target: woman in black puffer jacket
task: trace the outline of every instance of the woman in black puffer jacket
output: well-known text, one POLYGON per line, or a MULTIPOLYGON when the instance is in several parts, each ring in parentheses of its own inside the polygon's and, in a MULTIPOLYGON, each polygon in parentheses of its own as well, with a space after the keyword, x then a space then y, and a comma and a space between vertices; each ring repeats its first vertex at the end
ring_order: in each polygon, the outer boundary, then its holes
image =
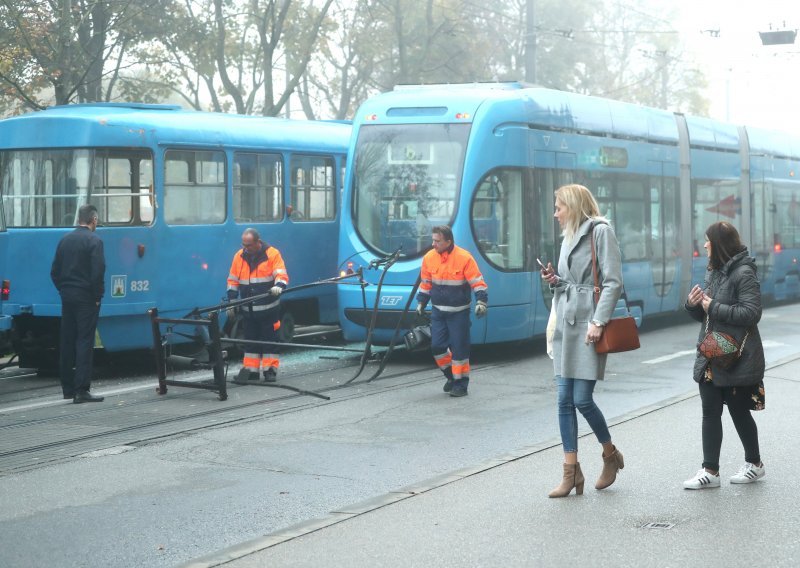
POLYGON ((708 270, 703 288, 696 284, 688 295, 685 308, 692 317, 702 323, 699 335, 698 346, 708 331, 723 332, 733 337, 740 346, 744 343, 740 358, 726 369, 698 353, 694 366, 694 379, 699 385, 703 414, 702 422, 703 466, 694 477, 684 482, 685 489, 700 489, 720 486, 719 459, 722 440, 722 418, 723 404, 727 406, 745 451, 745 465, 730 479, 731 483, 750 483, 764 476, 765 470, 760 458, 757 427, 750 411, 764 409, 764 392, 763 381, 765 366, 763 347, 757 325, 762 315, 760 286, 755 263, 742 243, 736 227, 726 222, 718 222, 707 227, 705 247, 709 258, 708 270))

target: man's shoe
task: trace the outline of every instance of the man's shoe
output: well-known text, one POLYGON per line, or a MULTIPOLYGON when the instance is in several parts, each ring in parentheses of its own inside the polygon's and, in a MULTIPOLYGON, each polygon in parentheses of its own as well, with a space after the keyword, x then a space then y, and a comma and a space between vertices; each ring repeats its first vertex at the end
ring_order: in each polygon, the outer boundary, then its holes
POLYGON ((468 390, 469 378, 465 379, 457 379, 453 381, 452 390, 448 393, 452 397, 462 397, 468 395, 468 390))
POLYGON ((102 402, 105 397, 92 395, 90 392, 86 391, 87 392, 81 392, 76 394, 73 399, 73 403, 77 404, 89 402, 102 402))
POLYGON ((250 373, 249 369, 242 367, 236 376, 233 382, 237 384, 246 384, 249 377, 250 373))
POLYGON ((268 383, 272 383, 277 381, 277 372, 275 369, 271 368, 269 369, 268 369, 263 373, 264 377, 264 381, 268 383))

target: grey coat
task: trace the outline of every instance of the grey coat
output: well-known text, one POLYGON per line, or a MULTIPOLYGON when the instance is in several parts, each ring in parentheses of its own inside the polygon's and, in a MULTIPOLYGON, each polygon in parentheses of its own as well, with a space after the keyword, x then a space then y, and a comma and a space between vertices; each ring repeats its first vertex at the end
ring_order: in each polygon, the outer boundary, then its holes
MULTIPOLYGON (((740 359, 727 369, 722 369, 712 364, 712 379, 715 387, 753 386, 763 379, 765 371, 765 362, 762 342, 757 325, 762 313, 760 286, 757 276, 757 269, 754 261, 745 249, 731 258, 721 269, 707 272, 704 288, 712 300, 709 306, 709 331, 718 331, 730 334, 740 344, 749 329, 749 333, 740 359)), ((685 304, 686 311, 696 320, 702 322, 698 337, 698 346, 705 336, 706 315, 701 304, 691 307, 685 304)), ((693 378, 697 383, 702 380, 708 360, 698 352, 694 365, 693 378)))
POLYGON ((557 321, 553 342, 554 373, 563 377, 590 380, 603 380, 607 356, 596 354, 593 344, 586 344, 585 339, 590 321, 595 320, 605 324, 610 320, 622 291, 621 255, 617 239, 611 226, 600 220, 588 219, 581 226, 571 242, 562 244, 558 266, 559 282, 553 287, 557 321), (598 304, 594 307, 590 235, 593 226, 601 292, 598 304))

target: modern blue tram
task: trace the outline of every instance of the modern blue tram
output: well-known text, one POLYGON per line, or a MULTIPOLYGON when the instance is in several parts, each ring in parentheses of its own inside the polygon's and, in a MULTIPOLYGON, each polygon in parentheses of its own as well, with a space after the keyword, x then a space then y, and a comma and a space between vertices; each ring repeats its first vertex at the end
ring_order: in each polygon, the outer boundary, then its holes
MULTIPOLYGON (((181 317, 195 307, 218 304, 225 293, 230 264, 244 228, 255 227, 265 241, 281 249, 290 275, 290 287, 335 276, 340 202, 351 125, 186 111, 177 106, 134 104, 92 104, 63 106, 0 121, 0 343, 19 355, 21 366, 39 368, 52 358, 58 335, 60 300, 48 274, 58 240, 76 224, 77 207, 86 202, 96 205, 101 216, 97 232, 104 243, 107 266, 106 289, 98 325, 98 343, 109 352, 151 347, 153 339, 147 310, 156 306, 163 317, 181 317)), ((319 285, 284 297, 283 331, 290 334, 296 323, 337 323, 336 287, 319 285)))
MULTIPOLYGON (((366 325, 375 320, 374 342, 389 342, 418 274, 422 255, 430 248, 432 226, 451 224, 457 244, 473 253, 489 287, 489 317, 472 321, 471 340, 477 344, 524 339, 544 333, 549 313, 550 291, 541 285, 536 258, 556 264, 560 238, 553 216, 554 191, 565 182, 587 185, 614 226, 620 243, 627 301, 637 319, 679 311, 692 284, 702 282, 707 262, 702 249, 705 228, 716 220, 728 220, 737 226, 759 265, 763 293, 777 301, 800 298, 798 259, 800 252, 800 137, 576 94, 510 83, 486 85, 410 86, 377 96, 362 104, 354 122, 341 225, 339 258, 356 268, 400 249, 400 259, 392 265, 377 300, 378 314, 373 320, 364 313, 360 291, 345 287, 339 289, 340 324, 347 339, 364 338, 366 325)), ((367 290, 367 305, 376 302, 376 287, 367 290)), ((408 329, 415 321, 406 315, 399 328, 408 329)))

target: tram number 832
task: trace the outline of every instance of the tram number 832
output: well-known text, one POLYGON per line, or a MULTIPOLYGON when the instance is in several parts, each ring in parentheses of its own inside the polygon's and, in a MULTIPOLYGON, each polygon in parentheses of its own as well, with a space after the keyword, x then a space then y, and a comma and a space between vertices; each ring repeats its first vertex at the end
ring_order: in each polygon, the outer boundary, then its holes
POLYGON ((149 280, 132 280, 130 286, 130 292, 145 292, 149 291, 150 284, 149 280))

